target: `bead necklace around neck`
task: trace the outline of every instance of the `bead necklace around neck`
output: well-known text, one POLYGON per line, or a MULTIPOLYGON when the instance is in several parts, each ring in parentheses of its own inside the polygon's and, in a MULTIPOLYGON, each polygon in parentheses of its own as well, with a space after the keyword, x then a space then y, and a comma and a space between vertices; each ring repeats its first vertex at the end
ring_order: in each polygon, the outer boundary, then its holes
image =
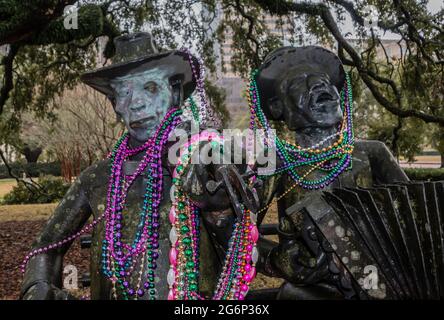
POLYGON ((348 75, 346 72, 346 80, 343 88, 340 93, 340 100, 343 117, 340 127, 337 133, 328 137, 311 147, 305 148, 295 145, 276 136, 272 142, 271 127, 262 109, 261 104, 259 90, 256 81, 258 70, 254 70, 251 75, 248 90, 248 98, 250 113, 250 128, 254 133, 259 129, 265 129, 265 137, 263 142, 266 147, 270 147, 274 145, 277 153, 284 165, 269 175, 260 176, 263 180, 272 175, 286 173, 301 187, 305 189, 313 190, 324 188, 330 184, 345 170, 351 168, 352 153, 354 146, 354 137, 352 117, 352 107, 353 105, 351 83, 348 75), (337 136, 338 140, 326 147, 319 148, 327 141, 337 136), (311 178, 303 172, 309 172, 321 177, 311 178), (311 168, 316 169, 308 171, 311 168))

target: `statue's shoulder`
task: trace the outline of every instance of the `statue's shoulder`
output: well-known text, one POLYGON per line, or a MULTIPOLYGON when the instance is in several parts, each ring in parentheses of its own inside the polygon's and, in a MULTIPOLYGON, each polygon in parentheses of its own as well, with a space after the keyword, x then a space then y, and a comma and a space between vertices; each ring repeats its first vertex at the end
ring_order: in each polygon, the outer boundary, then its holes
POLYGON ((87 186, 94 185, 103 181, 107 181, 109 172, 109 168, 110 160, 108 159, 104 159, 93 164, 82 171, 79 177, 79 181, 82 185, 87 186))
POLYGON ((356 139, 355 142, 355 147, 363 148, 372 146, 373 147, 386 147, 386 145, 384 143, 384 142, 378 140, 362 139, 356 139))
POLYGON ((389 153, 390 155, 390 152, 388 148, 384 142, 376 140, 371 140, 357 139, 355 142, 355 150, 358 151, 364 152, 368 154, 385 154, 389 153))

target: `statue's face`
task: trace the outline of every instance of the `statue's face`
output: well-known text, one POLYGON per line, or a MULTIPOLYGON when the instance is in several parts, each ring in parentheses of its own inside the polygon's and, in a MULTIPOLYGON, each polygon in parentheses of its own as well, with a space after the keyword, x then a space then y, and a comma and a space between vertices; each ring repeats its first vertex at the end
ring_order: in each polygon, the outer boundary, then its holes
POLYGON ((114 104, 116 113, 122 118, 131 137, 140 142, 146 142, 152 135, 156 127, 160 122, 166 113, 172 102, 172 90, 170 85, 167 70, 156 69, 140 72, 132 73, 122 77, 117 78, 111 81, 111 86, 115 92, 115 102, 114 104))
POLYGON ((328 74, 300 69, 292 71, 281 84, 281 95, 280 100, 283 101, 283 116, 290 130, 302 130, 308 128, 329 128, 338 124, 341 120, 343 115, 341 109, 340 102, 340 98, 336 87, 331 83, 328 74))

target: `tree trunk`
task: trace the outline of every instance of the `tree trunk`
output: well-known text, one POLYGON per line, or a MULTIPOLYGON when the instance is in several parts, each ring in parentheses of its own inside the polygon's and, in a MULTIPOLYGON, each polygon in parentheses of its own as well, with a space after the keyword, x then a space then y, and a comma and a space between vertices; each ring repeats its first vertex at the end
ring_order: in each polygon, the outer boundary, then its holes
POLYGON ((444 168, 444 153, 441 153, 441 164, 440 168, 444 168))
POLYGON ((25 157, 27 161, 27 163, 36 163, 43 150, 42 149, 41 147, 33 148, 28 147, 30 146, 25 146, 23 149, 23 154, 25 157))
POLYGON ((392 150, 394 156, 397 160, 398 164, 399 162, 399 149, 398 144, 400 136, 399 134, 403 124, 402 123, 402 119, 400 118, 398 118, 398 122, 397 126, 393 129, 393 133, 392 150))

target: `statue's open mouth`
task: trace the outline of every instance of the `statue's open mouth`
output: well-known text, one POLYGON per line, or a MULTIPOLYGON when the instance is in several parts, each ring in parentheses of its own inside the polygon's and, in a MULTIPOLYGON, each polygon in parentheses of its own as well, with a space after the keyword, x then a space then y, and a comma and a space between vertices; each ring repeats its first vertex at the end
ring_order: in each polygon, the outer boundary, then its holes
POLYGON ((316 99, 316 103, 321 104, 326 102, 335 101, 337 100, 335 99, 334 99, 330 93, 326 92, 323 92, 319 94, 316 99))
POLYGON ((323 91, 316 92, 311 95, 309 103, 311 111, 314 112, 325 112, 325 108, 328 107, 326 108, 332 107, 339 103, 338 99, 328 91, 322 90, 323 91))
POLYGON ((138 120, 132 121, 130 123, 130 127, 133 129, 139 128, 143 127, 148 123, 155 120, 155 118, 154 116, 150 116, 138 120))

